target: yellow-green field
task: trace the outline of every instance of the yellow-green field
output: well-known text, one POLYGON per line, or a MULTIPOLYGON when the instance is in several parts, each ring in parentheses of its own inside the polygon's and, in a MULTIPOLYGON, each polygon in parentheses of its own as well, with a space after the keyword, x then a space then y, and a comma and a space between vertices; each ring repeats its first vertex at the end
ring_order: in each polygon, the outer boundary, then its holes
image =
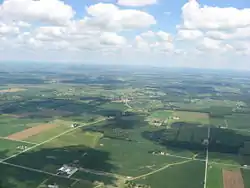
POLYGON ((44 145, 44 147, 49 148, 57 147, 58 148, 68 146, 74 146, 83 145, 92 148, 94 148, 97 144, 99 140, 103 135, 101 133, 87 132, 83 131, 80 129, 76 129, 76 130, 67 134, 63 135, 44 145))
POLYGON ((180 118, 178 119, 173 119, 170 121, 175 122, 183 122, 194 123, 209 124, 209 115, 205 113, 194 112, 180 111, 174 111, 172 115, 174 117, 180 118))

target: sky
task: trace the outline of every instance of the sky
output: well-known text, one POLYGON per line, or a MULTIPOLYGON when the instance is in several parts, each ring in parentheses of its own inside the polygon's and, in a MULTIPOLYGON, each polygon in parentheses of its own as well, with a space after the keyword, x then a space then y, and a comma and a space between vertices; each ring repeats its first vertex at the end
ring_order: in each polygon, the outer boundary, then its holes
POLYGON ((160 0, 0 0, 0 62, 26 61, 80 63, 116 64, 137 65, 147 66, 148 65, 168 67, 184 67, 243 70, 250 70, 250 0, 178 0, 174 1, 160 0))

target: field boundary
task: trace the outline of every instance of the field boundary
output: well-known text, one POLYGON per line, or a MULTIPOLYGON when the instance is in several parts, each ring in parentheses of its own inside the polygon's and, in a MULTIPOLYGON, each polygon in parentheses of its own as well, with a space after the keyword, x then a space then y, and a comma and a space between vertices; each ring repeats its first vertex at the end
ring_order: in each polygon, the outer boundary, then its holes
POLYGON ((22 154, 38 147, 47 143, 51 142, 51 141, 56 139, 60 137, 77 129, 82 127, 98 123, 106 120, 106 118, 104 119, 102 119, 91 123, 85 124, 82 125, 74 128, 72 128, 51 138, 40 143, 30 147, 18 153, 4 159, 0 160, 0 163, 2 163, 10 159, 18 156, 22 154))
POLYGON ((37 135, 43 132, 45 132, 58 126, 60 125, 48 123, 46 124, 42 124, 29 128, 13 134, 7 136, 6 138, 8 139, 19 140, 23 140, 29 138, 29 137, 37 135))
POLYGON ((2 140, 6 140, 18 142, 23 143, 35 145, 39 143, 36 143, 22 140, 11 139, 7 137, 0 137, 0 141, 2 138, 2 140))
POLYGON ((168 164, 158 169, 153 171, 146 174, 141 175, 130 179, 130 181, 131 181, 145 177, 149 176, 156 173, 166 169, 167 168, 168 168, 172 166, 180 165, 193 161, 191 160, 187 160, 183 161, 174 163, 168 164))

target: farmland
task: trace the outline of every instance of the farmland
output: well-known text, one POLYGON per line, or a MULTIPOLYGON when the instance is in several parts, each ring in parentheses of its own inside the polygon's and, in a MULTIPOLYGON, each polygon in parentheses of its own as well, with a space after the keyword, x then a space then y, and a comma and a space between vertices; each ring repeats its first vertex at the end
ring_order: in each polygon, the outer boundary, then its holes
POLYGON ((250 135, 249 115, 250 111, 249 83, 250 79, 242 80, 242 75, 234 74, 235 79, 228 79, 231 75, 208 72, 201 74, 195 71, 184 73, 180 70, 136 70, 128 68, 114 69, 110 67, 99 68, 95 66, 77 67, 64 67, 63 70, 51 69, 50 71, 32 70, 32 75, 25 72, 15 72, 11 76, 5 72, 0 72, 0 110, 0 166, 1 170, 0 185, 4 188, 21 187, 19 188, 47 187, 53 185, 76 188, 81 187, 92 188, 96 187, 105 188, 134 188, 140 185, 149 188, 224 188, 224 171, 227 177, 226 182, 232 181, 234 176, 239 179, 241 173, 242 179, 241 187, 249 188, 250 170, 250 159, 249 155, 250 135), (71 169, 72 174, 61 171, 64 167, 71 169), (229 174, 231 169, 238 173, 229 174))

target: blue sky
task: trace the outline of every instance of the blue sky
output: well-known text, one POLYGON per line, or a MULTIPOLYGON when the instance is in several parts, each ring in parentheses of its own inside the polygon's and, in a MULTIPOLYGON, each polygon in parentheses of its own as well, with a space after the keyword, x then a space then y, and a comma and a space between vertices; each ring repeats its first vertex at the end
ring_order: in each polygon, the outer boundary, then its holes
POLYGON ((164 66, 191 67, 227 69, 250 69, 248 61, 250 54, 250 1, 246 0, 180 0, 171 2, 164 0, 65 0, 0 0, 0 61, 34 61, 83 62, 125 64, 136 64, 145 65, 150 64, 164 66))

